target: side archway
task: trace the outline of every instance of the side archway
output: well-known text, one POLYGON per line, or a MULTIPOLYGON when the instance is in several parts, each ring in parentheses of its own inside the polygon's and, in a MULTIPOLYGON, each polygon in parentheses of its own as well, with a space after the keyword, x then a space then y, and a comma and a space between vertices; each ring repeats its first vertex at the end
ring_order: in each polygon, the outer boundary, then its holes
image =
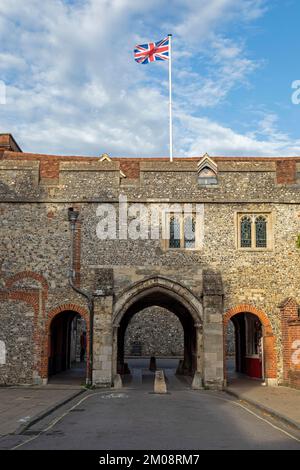
POLYGON ((261 323, 262 327, 263 350, 264 370, 264 378, 267 383, 271 385, 277 384, 277 360, 275 344, 275 338, 269 318, 263 311, 250 304, 241 304, 230 309, 225 313, 223 318, 224 344, 224 377, 226 382, 226 363, 225 365, 227 346, 227 332, 228 322, 233 319, 236 315, 249 313, 258 318, 261 323))
MULTIPOLYGON (((46 322, 44 338, 42 356, 42 365, 41 376, 44 382, 46 382, 49 376, 49 353, 51 341, 51 326, 54 320, 65 313, 74 316, 79 315, 85 321, 86 329, 86 354, 89 358, 90 345, 89 340, 89 332, 90 328, 89 317, 88 311, 83 307, 75 304, 67 303, 56 307, 49 312, 48 311, 46 322)), ((87 379, 89 375, 88 364, 87 362, 86 373, 87 379)))

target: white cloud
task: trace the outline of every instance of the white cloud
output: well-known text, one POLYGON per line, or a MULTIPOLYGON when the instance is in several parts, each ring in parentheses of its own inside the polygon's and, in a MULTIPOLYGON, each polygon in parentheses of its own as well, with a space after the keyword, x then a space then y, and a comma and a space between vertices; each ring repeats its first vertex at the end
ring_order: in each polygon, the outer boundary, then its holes
POLYGON ((219 124, 211 121, 205 118, 193 117, 182 113, 179 118, 185 130, 183 145, 179 152, 189 156, 195 156, 202 155, 207 151, 210 155, 221 156, 291 156, 300 155, 300 139, 292 142, 287 138, 289 137, 277 131, 273 125, 267 124, 268 119, 267 116, 264 124, 262 120, 259 125, 264 131, 265 135, 262 134, 260 140, 257 133, 241 134, 219 124))
POLYGON ((0 106, 0 132, 13 132, 24 150, 48 153, 77 154, 99 154, 107 152, 113 155, 144 156, 166 155, 168 151, 168 127, 167 64, 139 65, 134 62, 132 52, 134 44, 151 39, 159 39, 169 31, 175 34, 174 57, 181 57, 174 65, 175 127, 175 149, 177 154, 198 154, 204 151, 225 154, 231 153, 276 154, 298 148, 298 142, 289 143, 289 138, 279 134, 272 122, 267 120, 245 136, 206 118, 195 117, 199 109, 212 108, 226 99, 235 87, 245 83, 260 64, 247 57, 244 43, 239 45, 226 35, 226 26, 235 21, 251 21, 264 13, 264 1, 256 0, 172 0, 172 8, 167 0, 144 2, 137 0, 76 0, 72 1, 54 0, 43 2, 39 0, 0 0, 0 72, 7 83, 7 106, 0 106), (199 63, 202 55, 210 66, 202 70, 193 65, 199 63))

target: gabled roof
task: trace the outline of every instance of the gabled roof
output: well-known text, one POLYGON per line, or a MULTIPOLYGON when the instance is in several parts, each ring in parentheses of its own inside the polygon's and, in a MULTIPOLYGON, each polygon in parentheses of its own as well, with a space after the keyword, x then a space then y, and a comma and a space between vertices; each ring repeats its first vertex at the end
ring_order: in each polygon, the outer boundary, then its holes
POLYGON ((207 153, 205 153, 202 158, 199 162, 197 166, 198 166, 198 173, 200 173, 204 168, 208 168, 212 170, 216 174, 218 170, 217 165, 210 157, 207 153))

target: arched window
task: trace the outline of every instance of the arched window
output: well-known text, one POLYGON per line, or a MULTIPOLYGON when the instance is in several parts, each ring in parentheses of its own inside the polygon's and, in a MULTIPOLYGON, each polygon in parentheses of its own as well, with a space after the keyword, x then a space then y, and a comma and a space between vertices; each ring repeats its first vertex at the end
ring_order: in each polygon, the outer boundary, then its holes
POLYGON ((197 238, 198 233, 196 228, 198 223, 197 216, 196 214, 191 212, 187 213, 177 212, 172 212, 167 214, 166 221, 168 225, 168 228, 166 232, 166 237, 167 243, 164 247, 170 249, 196 249, 199 245, 199 238, 197 238))
POLYGON ((184 247, 187 248, 195 248, 195 235, 196 223, 196 219, 194 215, 190 215, 184 218, 184 247))
POLYGON ((271 213, 239 213, 238 216, 238 227, 239 232, 238 237, 238 244, 239 248, 249 248, 253 250, 257 250, 272 249, 272 217, 271 213))
POLYGON ((172 248, 180 248, 181 229, 180 226, 180 220, 179 216, 175 216, 174 214, 170 216, 170 230, 169 247, 172 248))
POLYGON ((267 246, 267 221, 265 217, 263 216, 257 216, 255 220, 255 232, 256 244, 256 248, 266 248, 267 246))
POLYGON ((206 166, 199 172, 198 177, 198 181, 199 185, 204 186, 210 185, 214 185, 218 183, 216 174, 212 169, 207 166, 206 166))
POLYGON ((251 248, 252 244, 252 229, 251 225, 252 225, 250 216, 245 216, 241 218, 240 225, 240 235, 241 247, 244 248, 251 248))

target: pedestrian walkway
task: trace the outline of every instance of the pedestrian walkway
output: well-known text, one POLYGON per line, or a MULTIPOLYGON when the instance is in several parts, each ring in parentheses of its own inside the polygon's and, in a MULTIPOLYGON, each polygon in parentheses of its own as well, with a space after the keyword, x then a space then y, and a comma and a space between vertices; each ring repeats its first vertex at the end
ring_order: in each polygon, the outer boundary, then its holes
POLYGON ((85 385, 86 381, 86 362, 77 363, 73 364, 71 368, 65 371, 60 372, 54 375, 49 377, 49 384, 66 385, 85 385))
POLYGON ((44 386, 0 387, 0 437, 9 434, 19 432, 25 426, 29 424, 38 417, 45 415, 50 411, 80 394, 85 389, 79 385, 69 385, 49 384, 44 386))
POLYGON ((240 399, 248 402, 291 424, 300 429, 300 390, 290 388, 281 386, 275 387, 267 386, 263 386, 261 382, 245 378, 237 378, 230 381, 226 390, 231 394, 240 399))

